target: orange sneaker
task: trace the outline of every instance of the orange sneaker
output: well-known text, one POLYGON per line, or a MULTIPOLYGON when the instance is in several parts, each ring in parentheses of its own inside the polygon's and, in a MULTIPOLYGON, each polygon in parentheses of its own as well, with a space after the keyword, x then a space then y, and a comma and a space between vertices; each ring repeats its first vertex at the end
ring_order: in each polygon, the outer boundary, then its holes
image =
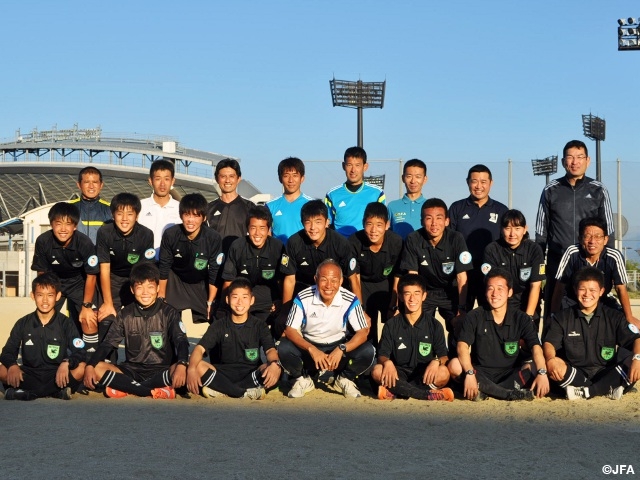
POLYGON ((452 402, 454 399, 454 395, 453 391, 449 388, 443 388, 439 389, 431 390, 428 394, 427 400, 440 401, 447 401, 452 402))
POLYGON ((175 399, 176 393, 175 395, 175 390, 171 387, 161 387, 163 388, 158 388, 152 389, 152 397, 155 399, 175 399))
POLYGON ((391 392, 385 387, 381 385, 379 385, 378 390, 378 399, 381 400, 391 400, 395 399, 395 395, 391 392))
POLYGON ((107 387, 104 393, 106 397, 113 398, 122 398, 127 396, 128 394, 125 392, 120 391, 115 389, 111 387, 107 387))

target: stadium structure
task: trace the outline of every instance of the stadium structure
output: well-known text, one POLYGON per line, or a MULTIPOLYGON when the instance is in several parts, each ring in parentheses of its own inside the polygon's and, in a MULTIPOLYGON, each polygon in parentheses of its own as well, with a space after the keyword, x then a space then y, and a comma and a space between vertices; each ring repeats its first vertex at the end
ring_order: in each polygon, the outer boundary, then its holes
MULTIPOLYGON (((79 170, 89 165, 99 168, 103 174, 104 186, 100 197, 110 200, 113 195, 124 191, 134 193, 143 198, 150 196, 152 192, 148 182, 149 168, 152 162, 160 158, 170 159, 175 163, 176 180, 172 195, 178 199, 187 193, 200 192, 209 202, 219 197, 219 187, 212 179, 216 164, 223 159, 236 157, 187 148, 171 137, 133 134, 105 134, 101 128, 79 129, 76 124, 72 129, 39 131, 35 129, 28 133, 17 131, 13 140, 0 144, 0 296, 27 295, 32 275, 30 267, 34 244, 38 235, 49 228, 47 213, 51 204, 72 199, 80 195, 76 183, 79 170)), ((269 199, 269 195, 261 194, 255 186, 243 179, 238 188, 240 195, 261 204, 269 199)))

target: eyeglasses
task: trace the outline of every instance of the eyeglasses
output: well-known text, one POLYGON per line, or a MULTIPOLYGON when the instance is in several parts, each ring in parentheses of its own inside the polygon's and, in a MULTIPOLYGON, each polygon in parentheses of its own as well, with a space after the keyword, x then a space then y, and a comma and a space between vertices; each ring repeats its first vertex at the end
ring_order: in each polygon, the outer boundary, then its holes
POLYGON ((599 234, 592 235, 590 234, 585 234, 584 236, 583 234, 583 239, 587 241, 593 240, 600 241, 605 237, 605 235, 599 234))
POLYGON ((568 156, 564 157, 564 160, 569 161, 577 160, 581 161, 585 159, 586 159, 586 155, 580 155, 576 156, 568 156))

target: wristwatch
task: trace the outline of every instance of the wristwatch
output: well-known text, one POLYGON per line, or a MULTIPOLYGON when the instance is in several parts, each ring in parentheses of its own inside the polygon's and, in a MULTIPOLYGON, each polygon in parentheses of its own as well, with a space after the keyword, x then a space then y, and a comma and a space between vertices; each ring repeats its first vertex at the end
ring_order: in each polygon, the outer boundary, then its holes
POLYGON ((84 302, 83 304, 82 302, 82 307, 91 309, 93 308, 93 304, 90 302, 84 302))
POLYGON ((475 373, 473 369, 469 369, 471 370, 467 370, 466 373, 465 371, 466 375, 475 375, 475 373))
POLYGON ((640 354, 635 354, 632 356, 632 360, 640 360, 640 354))
POLYGON ((346 353, 347 349, 346 344, 339 344, 339 346, 338 346, 340 350, 344 353, 346 353))
POLYGON ((538 370, 537 369, 537 374, 540 375, 547 375, 547 370, 543 368, 542 368, 538 370))
POLYGON ((187 361, 183 360, 180 360, 176 363, 179 365, 185 365, 183 366, 188 367, 189 363, 187 361))

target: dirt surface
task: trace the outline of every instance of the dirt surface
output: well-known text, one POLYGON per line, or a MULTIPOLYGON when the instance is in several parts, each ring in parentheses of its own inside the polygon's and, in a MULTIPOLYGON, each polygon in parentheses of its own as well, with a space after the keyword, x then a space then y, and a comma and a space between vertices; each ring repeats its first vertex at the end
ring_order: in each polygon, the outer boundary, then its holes
MULTIPOLYGON (((364 398, 347 399, 334 392, 318 389, 301 399, 289 399, 279 391, 271 391, 263 401, 193 398, 168 401, 136 398, 108 399, 99 394, 77 395, 70 401, 41 399, 31 402, 0 401, 1 434, 1 465, 3 478, 220 478, 472 478, 476 479, 583 478, 605 478, 603 466, 629 465, 640 475, 637 444, 640 439, 640 393, 630 393, 617 402, 604 398, 576 402, 549 398, 527 402, 510 403, 491 399, 483 402, 423 402, 415 400, 377 401, 363 385, 364 398)), ((0 299, 0 342, 2 346, 16 319, 34 309, 30 299, 0 299)), ((187 331, 194 345, 202 334, 205 326, 192 324, 186 316, 187 331)))

